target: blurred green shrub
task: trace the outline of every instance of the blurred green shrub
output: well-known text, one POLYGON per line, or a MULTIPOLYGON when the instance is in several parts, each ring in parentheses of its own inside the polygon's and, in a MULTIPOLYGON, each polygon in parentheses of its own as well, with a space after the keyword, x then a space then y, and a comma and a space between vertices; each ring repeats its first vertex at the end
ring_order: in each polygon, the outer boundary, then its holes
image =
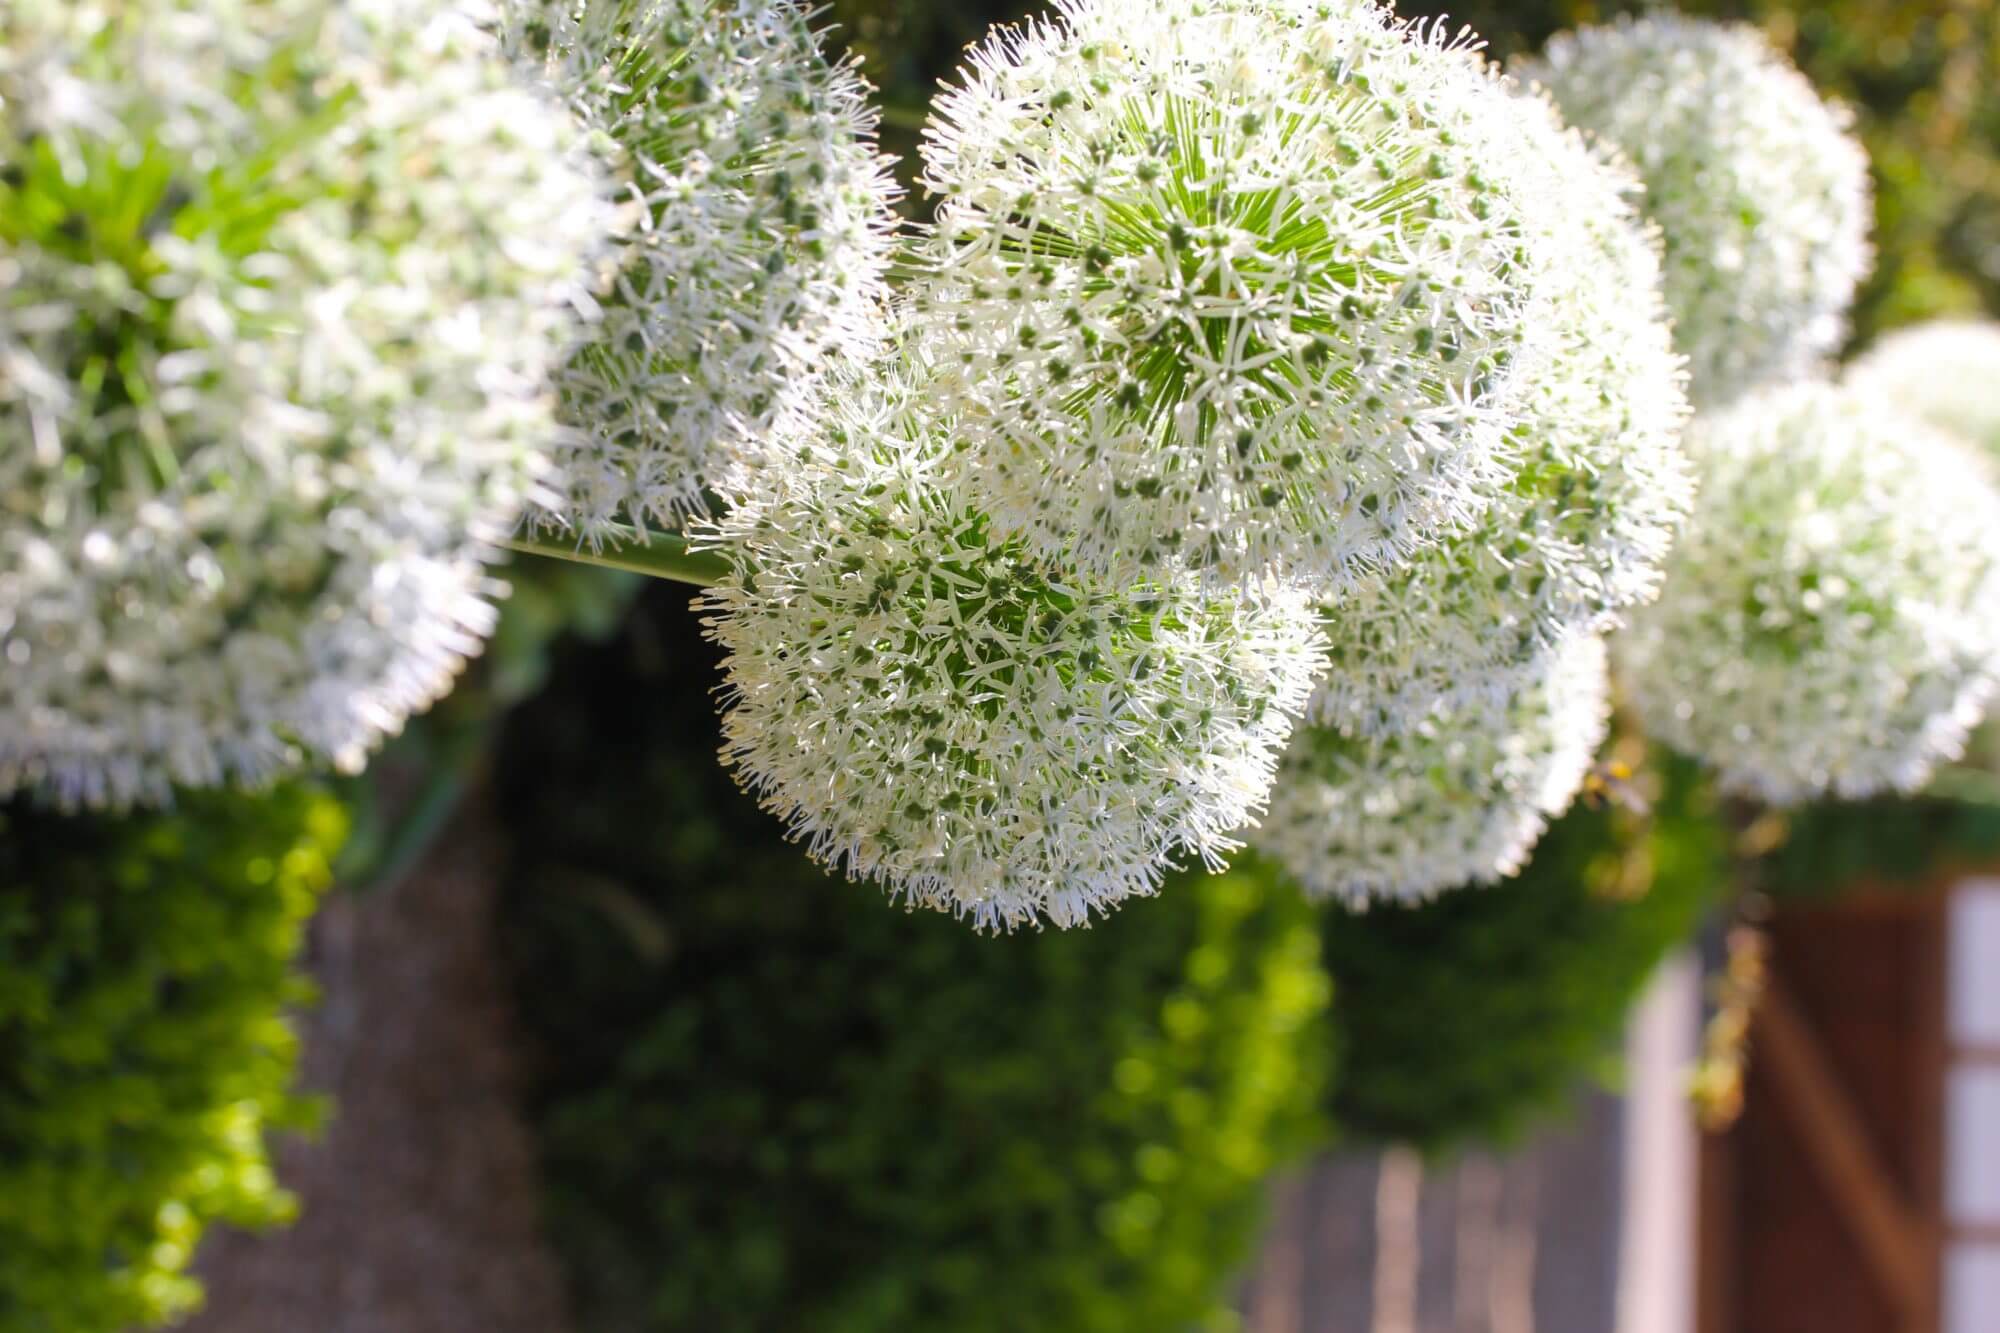
POLYGON ((1323 923, 1324 959, 1340 990, 1336 1015, 1341 1074, 1327 1105, 1336 1129, 1347 1142, 1408 1143, 1432 1153, 1512 1141, 1560 1109, 1614 1048, 1631 1005, 1664 955, 1691 939, 1703 913, 1727 888, 1723 827, 1692 770, 1676 763, 1648 815, 1584 800, 1551 827, 1522 876, 1491 888, 1460 890, 1419 906, 1377 906, 1358 916, 1329 908, 1323 923))
MULTIPOLYGON (((907 187, 913 185, 917 169, 916 154, 922 128, 939 80, 954 78, 966 46, 982 39, 993 24, 1015 22, 1030 14, 1048 10, 1033 0, 956 0, 948 5, 933 0, 831 0, 827 22, 834 42, 861 60, 864 74, 878 90, 882 115, 881 142, 884 150, 899 160, 898 176, 907 187)), ((928 203, 914 188, 905 201, 905 211, 915 217, 928 213, 928 203)))
POLYGON ((982 937, 944 916, 894 910, 875 887, 840 883, 812 867, 715 764, 716 723, 705 687, 715 667, 680 590, 652 596, 617 644, 572 658, 547 697, 516 715, 500 767, 505 815, 518 840, 507 913, 521 1013, 540 1042, 535 1093, 550 1233, 566 1256, 581 1326, 594 1332, 668 1330, 876 1333, 891 1329, 1057 1333, 1230 1327, 1217 1299, 1258 1226, 1261 1179, 1284 1154, 1309 1142, 1328 1043, 1315 1024, 1327 1000, 1311 909, 1263 868, 1182 878, 1093 931, 982 937))
POLYGON ((1991 792, 1978 800, 1955 800, 1931 793, 1912 798, 1822 804, 1766 816, 1778 822, 1772 832, 1781 838, 1776 847, 1743 867, 1744 886, 1782 901, 1828 901, 1857 888, 1929 890, 1950 867, 1990 866, 2000 855, 2000 805, 1991 792))
POLYGON ((475 775, 488 758, 500 722, 507 711, 534 695, 547 680, 556 646, 570 636, 594 642, 611 635, 646 579, 640 575, 547 558, 517 556, 503 571, 511 592, 502 604, 495 633, 452 690, 430 710, 413 718, 359 776, 335 781, 353 826, 336 869, 342 885, 360 889, 395 880, 410 869, 446 825, 475 775))
POLYGON ((199 1304, 199 1286, 185 1271, 198 1239, 211 1221, 262 1227, 288 1218, 293 1202, 275 1183, 266 1154, 267 1131, 307 1124, 312 1107, 291 1094, 296 1045, 283 1013, 306 989, 291 966, 345 825, 341 809, 322 794, 297 786, 260 797, 188 794, 172 815, 59 817, 16 804, 0 807, 0 1333, 108 1333, 176 1318, 199 1304))

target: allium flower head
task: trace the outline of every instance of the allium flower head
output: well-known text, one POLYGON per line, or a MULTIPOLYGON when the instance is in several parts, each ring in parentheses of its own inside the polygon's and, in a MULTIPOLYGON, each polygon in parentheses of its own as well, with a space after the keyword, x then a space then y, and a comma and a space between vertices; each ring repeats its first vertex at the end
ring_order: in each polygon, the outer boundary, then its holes
POLYGON ((1283 864, 1310 894, 1362 907, 1372 900, 1417 900, 1467 883, 1487 883, 1520 870, 1550 817, 1564 811, 1579 790, 1605 732, 1609 710, 1604 641, 1583 634, 1551 650, 1504 696, 1441 706, 1416 725, 1399 733, 1367 737, 1315 725, 1301 729, 1285 757, 1267 812, 1251 839, 1256 847, 1283 864))
POLYGON ((1821 99, 1803 75, 1754 28, 1662 14, 1559 35, 1542 56, 1519 67, 1521 78, 1545 85, 1570 123, 1608 139, 1630 157, 1645 181, 1646 209, 1665 235, 1665 294, 1682 351, 1690 358, 1693 400, 1706 411, 1754 386, 1807 374, 1841 343, 1848 306, 1873 257, 1867 236, 1872 217, 1867 157, 1852 133, 1850 113, 1821 99))
POLYGON ((738 568, 709 595, 713 636, 728 650, 724 758, 820 861, 884 883, 904 901, 953 911, 983 928, 1080 924, 1127 896, 1152 892, 1179 848, 1215 863, 1262 801, 1323 654, 1304 597, 1279 589, 1261 597, 1212 590, 1171 568, 1133 585, 1108 585, 1040 563, 1019 540, 1000 539, 984 516, 942 483, 953 425, 930 415, 925 384, 889 367, 836 393, 822 450, 760 478, 760 488, 711 529, 738 568))
POLYGON ((615 159, 627 219, 613 260, 618 273, 598 319, 559 379, 572 436, 561 449, 561 503, 544 520, 595 541, 619 521, 672 526, 705 508, 704 491, 727 483, 730 469, 765 458, 824 394, 824 370, 833 361, 867 359, 880 343, 895 188, 873 143, 876 119, 857 69, 822 54, 809 5, 791 0, 507 0, 508 46, 533 60, 615 159))
POLYGON ((2000 461, 2000 322, 1945 320, 1918 325, 1890 333, 1848 368, 1845 379, 1858 392, 1879 396, 1932 427, 1974 445, 1995 461, 2000 461))
POLYGON ((1823 384, 1809 383, 1750 396, 1724 414, 1698 419, 1688 436, 1701 478, 1695 514, 1671 559, 1661 600, 1633 615, 1620 652, 1632 699, 1649 732, 1715 767, 1727 786, 1778 804, 1831 792, 1849 798, 1920 785, 1938 759, 1957 754, 1992 689, 2000 622, 1995 573, 2000 567, 2000 503, 1976 459, 1954 442, 1866 396, 1823 384))
POLYGON ((492 624, 484 563, 531 488, 553 425, 547 377, 571 335, 572 289, 604 220, 595 183, 573 165, 573 132, 559 106, 522 90, 471 9, 411 0, 216 0, 19 0, 0 9, 0 493, 0 791, 36 784, 67 804, 163 799, 172 783, 253 782, 314 757, 354 768, 370 745, 440 693, 492 624))
POLYGON ((1272 568, 1336 582, 1427 541, 1486 502, 1533 336, 1519 199, 1503 164, 1477 146, 1484 120, 1507 113, 1503 93, 1468 53, 1359 0, 1219 0, 1161 6, 1145 0, 1058 0, 1056 19, 1000 32, 974 51, 962 83, 942 94, 924 146, 925 184, 942 198, 929 246, 920 328, 959 416, 964 479, 1003 531, 1024 533, 1039 548, 1118 577, 1170 556, 1231 578, 1272 568))
POLYGON ((1332 667, 1314 697, 1313 720, 1363 733, 1402 728, 1443 702, 1460 703, 1478 694, 1495 704, 1538 668, 1548 648, 1568 635, 1600 633, 1658 591, 1661 566, 1692 501, 1692 475, 1679 441, 1687 414, 1683 373, 1661 305, 1658 241, 1633 213, 1638 187, 1628 170, 1565 130, 1541 96, 1522 92, 1518 114, 1493 120, 1490 132, 1507 140, 1531 188, 1524 220, 1544 243, 1528 249, 1547 268, 1538 281, 1535 311, 1554 343, 1553 358, 1535 380, 1514 433, 1515 472, 1475 525, 1363 582, 1325 607, 1332 667))

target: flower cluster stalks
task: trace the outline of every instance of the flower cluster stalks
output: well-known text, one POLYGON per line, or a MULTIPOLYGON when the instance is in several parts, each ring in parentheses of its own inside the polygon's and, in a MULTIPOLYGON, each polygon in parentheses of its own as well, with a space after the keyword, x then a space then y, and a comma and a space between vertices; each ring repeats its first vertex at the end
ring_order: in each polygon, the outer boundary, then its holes
MULTIPOLYGON (((803 0, 280 0, 266 5, 24 0, 0 18, 0 414, 20 446, 0 461, 0 789, 112 807, 328 763, 348 769, 434 697, 491 630, 500 548, 696 583, 724 660, 722 760, 821 862, 984 928, 1078 924, 1254 840, 1316 897, 1407 900, 1512 874, 1584 782, 1604 733, 1615 659, 1647 728, 1770 802, 1917 784, 1981 714, 2000 658, 2000 509, 1982 460, 1923 425, 1906 354, 1887 347, 1846 387, 1812 383, 1868 262, 1866 163, 1843 114, 1748 29, 1663 17, 1563 37, 1509 78, 1476 41, 1355 0, 1070 0, 976 45, 924 125, 919 173, 936 218, 902 225, 866 82, 826 49, 803 0)), ((1978 404, 1951 403, 1935 423, 1993 438, 1978 404)))

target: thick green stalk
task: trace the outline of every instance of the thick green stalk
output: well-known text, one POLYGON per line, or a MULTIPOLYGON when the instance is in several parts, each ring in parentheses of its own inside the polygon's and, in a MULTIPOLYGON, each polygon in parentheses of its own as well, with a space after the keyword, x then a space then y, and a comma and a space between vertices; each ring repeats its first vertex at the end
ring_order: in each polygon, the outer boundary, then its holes
POLYGON ((1945 765, 1938 768, 1921 790, 1922 795, 1966 805, 2000 809, 2000 776, 1977 766, 1945 765))
POLYGON ((676 534, 620 526, 615 534, 593 546, 568 539, 522 534, 502 544, 517 552, 622 570, 704 587, 716 584, 728 571, 728 563, 716 553, 691 551, 684 537, 676 534))

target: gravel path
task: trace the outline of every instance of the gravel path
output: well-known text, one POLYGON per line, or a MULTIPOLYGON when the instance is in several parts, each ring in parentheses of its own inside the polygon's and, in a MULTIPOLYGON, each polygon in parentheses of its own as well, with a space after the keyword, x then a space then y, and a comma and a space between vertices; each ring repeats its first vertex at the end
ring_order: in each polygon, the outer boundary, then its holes
POLYGON ((566 1333, 559 1275, 537 1227, 532 1142, 515 1106, 516 1051, 492 926, 499 849, 476 809, 462 816, 415 872, 394 887, 330 898, 314 924, 310 958, 323 998, 304 1021, 306 1086, 332 1097, 334 1115, 318 1142, 288 1144, 280 1155, 280 1177, 302 1199, 302 1217, 291 1229, 257 1237, 217 1232, 199 1260, 208 1286, 208 1309, 183 1326, 187 1333, 566 1333))

